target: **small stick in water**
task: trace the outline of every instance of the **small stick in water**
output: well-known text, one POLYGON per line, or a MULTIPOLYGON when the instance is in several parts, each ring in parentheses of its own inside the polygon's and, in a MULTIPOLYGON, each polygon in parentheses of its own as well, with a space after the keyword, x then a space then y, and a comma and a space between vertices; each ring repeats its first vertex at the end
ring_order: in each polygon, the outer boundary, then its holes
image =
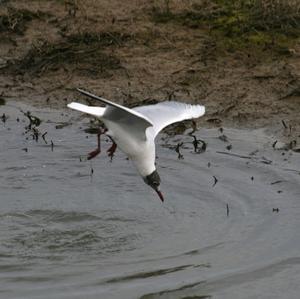
POLYGON ((46 145, 47 143, 47 142, 45 138, 45 137, 47 133, 46 131, 43 135, 42 133, 42 138, 44 141, 46 145))
POLYGON ((215 176, 213 176, 214 180, 214 183, 212 187, 213 187, 217 184, 218 180, 215 176))
POLYGON ((53 153, 54 144, 52 140, 51 141, 51 150, 53 153))
POLYGON ((285 129, 289 128, 288 127, 285 122, 286 121, 282 120, 282 123, 285 129))
POLYGON ((281 180, 278 180, 278 181, 271 182, 271 185, 274 185, 285 181, 281 180))
POLYGON ((178 143, 175 149, 175 150, 178 154, 178 159, 184 159, 183 155, 180 153, 180 148, 183 144, 183 142, 179 143, 178 143))
POLYGON ((229 215, 229 206, 230 205, 226 204, 227 218, 229 215))
POLYGON ((35 127, 33 128, 32 129, 33 135, 32 133, 33 140, 36 140, 34 141, 38 142, 39 134, 38 128, 37 130, 35 127))

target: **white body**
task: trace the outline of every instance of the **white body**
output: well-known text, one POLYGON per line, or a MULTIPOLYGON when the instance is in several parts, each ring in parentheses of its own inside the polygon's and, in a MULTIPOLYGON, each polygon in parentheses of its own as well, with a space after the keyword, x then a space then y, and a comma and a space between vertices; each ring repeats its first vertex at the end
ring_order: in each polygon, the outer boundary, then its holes
POLYGON ((139 140, 133 137, 129 132, 125 130, 117 124, 103 119, 103 121, 108 130, 106 134, 112 137, 115 143, 117 144, 121 151, 125 153, 133 162, 141 176, 145 177, 151 173, 155 170, 155 145, 154 140, 155 136, 153 131, 153 127, 148 127, 146 130, 146 140, 139 140))
POLYGON ((68 107, 79 111, 93 115, 101 119, 104 123, 108 130, 107 135, 111 136, 119 148, 132 160, 141 176, 146 177, 155 171, 155 138, 162 129, 170 124, 188 119, 197 118, 205 114, 205 110, 204 106, 186 104, 172 101, 159 103, 154 105, 142 106, 131 109, 96 96, 88 92, 78 89, 83 94, 98 100, 105 104, 106 108, 100 107, 93 107, 74 102, 69 104, 68 107))

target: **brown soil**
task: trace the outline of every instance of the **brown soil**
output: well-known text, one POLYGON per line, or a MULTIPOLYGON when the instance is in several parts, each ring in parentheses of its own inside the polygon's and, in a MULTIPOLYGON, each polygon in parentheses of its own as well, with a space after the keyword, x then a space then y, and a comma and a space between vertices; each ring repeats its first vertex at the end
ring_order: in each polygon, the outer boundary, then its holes
MULTIPOLYGON (((153 9, 163 5, 163 1, 77 0, 54 1, 38 0, 1 1, 0 14, 0 96, 7 101, 11 99, 26 101, 36 105, 48 105, 52 107, 65 107, 67 101, 79 96, 75 91, 78 86, 112 100, 129 105, 156 100, 160 101, 170 99, 203 104, 207 107, 207 115, 198 122, 203 126, 227 126, 256 128, 265 126, 283 129, 282 120, 295 136, 299 135, 300 119, 300 44, 288 50, 288 54, 265 60, 253 51, 219 51, 206 30, 173 22, 156 23, 153 19, 153 9)), ((170 2, 174 11, 181 11, 189 8, 193 1, 174 1, 170 2)))

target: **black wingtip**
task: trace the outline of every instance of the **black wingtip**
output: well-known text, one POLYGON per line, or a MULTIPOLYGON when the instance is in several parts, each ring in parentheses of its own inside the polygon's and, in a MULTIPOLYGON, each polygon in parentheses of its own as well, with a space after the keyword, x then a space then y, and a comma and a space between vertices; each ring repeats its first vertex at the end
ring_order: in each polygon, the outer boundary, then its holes
POLYGON ((101 97, 97 96, 96 95, 82 89, 78 88, 77 87, 77 91, 84 95, 96 100, 101 101, 101 102, 106 104, 109 103, 112 105, 114 105, 114 104, 105 99, 101 97))
POLYGON ((77 91, 81 93, 86 95, 90 93, 80 88, 76 88, 77 91))

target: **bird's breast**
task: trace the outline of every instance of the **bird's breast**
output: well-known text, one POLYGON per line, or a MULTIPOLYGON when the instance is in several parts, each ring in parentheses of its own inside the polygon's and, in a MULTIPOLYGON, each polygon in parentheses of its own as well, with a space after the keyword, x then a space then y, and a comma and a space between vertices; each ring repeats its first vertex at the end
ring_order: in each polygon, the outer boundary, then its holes
POLYGON ((114 141, 117 145, 119 149, 123 152, 132 160, 136 167, 139 173, 143 176, 145 176, 151 173, 155 170, 155 146, 153 138, 145 138, 145 140, 141 140, 140 138, 137 138, 135 134, 119 125, 111 122, 104 123, 108 129, 107 134, 112 137, 114 141))
POLYGON ((117 126, 107 126, 108 130, 106 134, 110 136, 112 138, 119 148, 122 151, 131 158, 137 155, 139 155, 146 150, 148 146, 148 142, 146 141, 142 141, 138 140, 129 132, 117 126))

